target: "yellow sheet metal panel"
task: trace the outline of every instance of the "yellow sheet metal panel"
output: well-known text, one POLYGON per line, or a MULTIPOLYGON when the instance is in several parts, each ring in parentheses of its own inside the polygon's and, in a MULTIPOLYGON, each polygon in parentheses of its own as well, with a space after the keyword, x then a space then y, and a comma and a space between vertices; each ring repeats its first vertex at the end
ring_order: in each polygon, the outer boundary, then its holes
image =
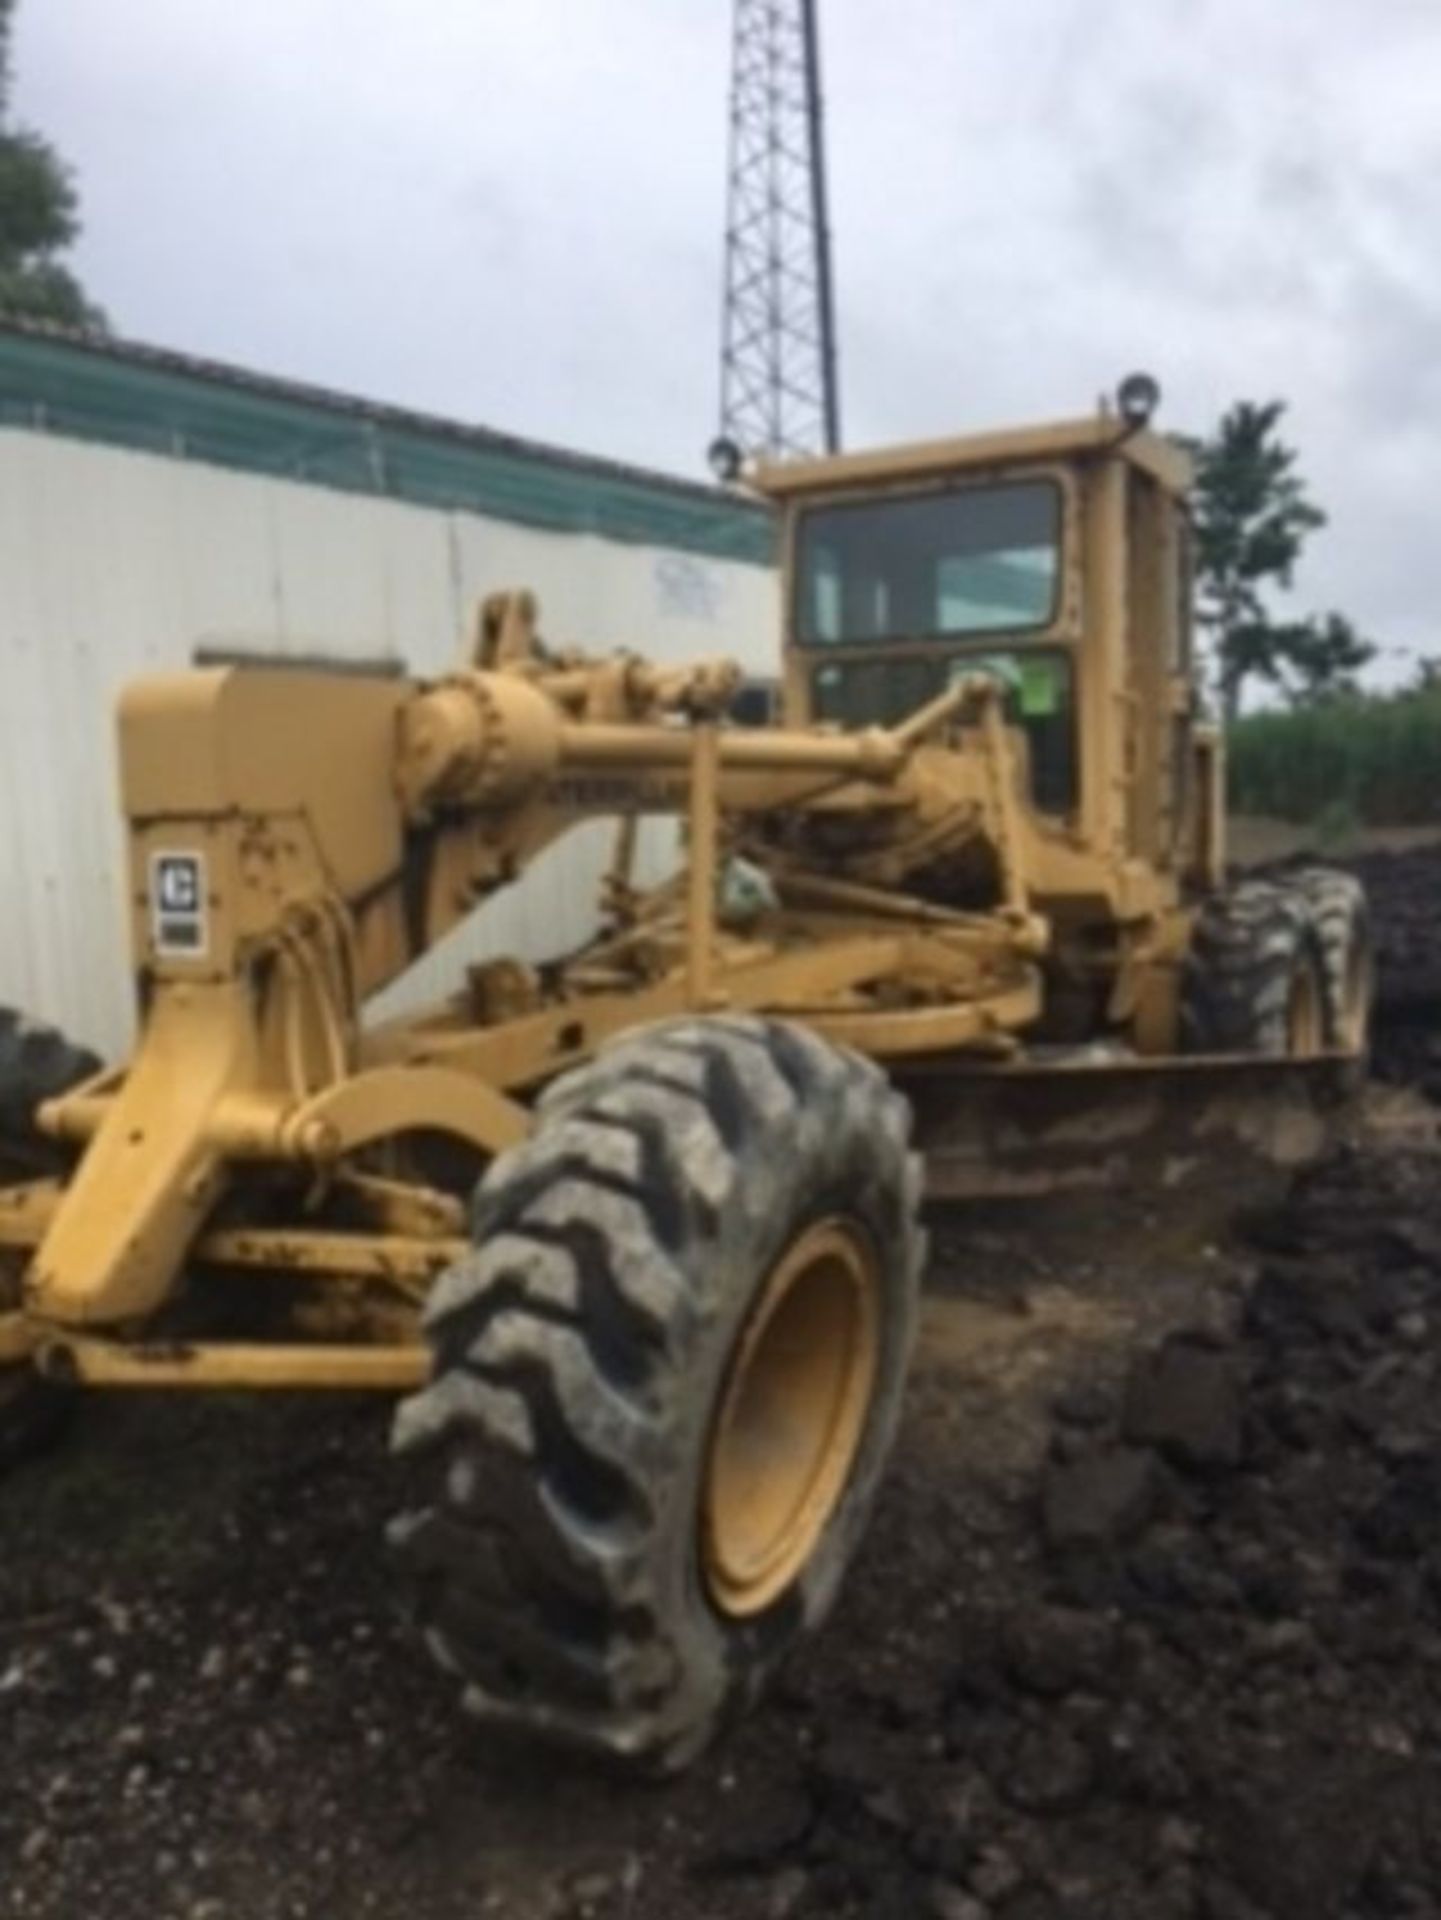
POLYGON ((999 469, 1015 464, 1113 451, 1145 470, 1173 492, 1183 492, 1191 482, 1191 457, 1175 443, 1149 430, 1129 431, 1115 415, 1102 413, 1050 425, 995 431, 807 460, 763 464, 746 477, 757 492, 774 499, 817 491, 910 482, 962 472, 999 469))

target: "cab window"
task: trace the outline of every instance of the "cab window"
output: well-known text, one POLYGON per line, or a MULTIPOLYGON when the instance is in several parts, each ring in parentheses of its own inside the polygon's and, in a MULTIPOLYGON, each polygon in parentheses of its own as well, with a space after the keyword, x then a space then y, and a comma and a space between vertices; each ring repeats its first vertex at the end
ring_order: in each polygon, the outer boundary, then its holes
POLYGON ((1057 483, 1045 479, 880 498, 811 508, 799 515, 796 554, 796 633, 801 644, 874 644, 894 639, 979 636, 1046 629, 1055 619, 1060 576, 1061 498, 1057 483))
POLYGON ((869 725, 894 726, 941 693, 958 672, 988 672, 1002 686, 1006 724, 1022 732, 1027 742, 1031 799, 1040 812, 1064 816, 1077 804, 1076 724, 1073 661, 1066 648, 1030 647, 946 656, 909 655, 893 659, 877 656, 856 660, 822 660, 812 676, 814 717, 853 729, 869 725))

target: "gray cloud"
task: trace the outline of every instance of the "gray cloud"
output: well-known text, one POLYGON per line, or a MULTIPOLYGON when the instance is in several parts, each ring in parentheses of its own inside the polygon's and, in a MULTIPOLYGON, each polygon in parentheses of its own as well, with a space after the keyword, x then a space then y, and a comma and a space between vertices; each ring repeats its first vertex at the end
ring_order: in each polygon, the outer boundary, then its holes
MULTIPOLYGON (((1432 500, 1441 430, 1441 270, 1431 245, 1441 188, 1441 20, 1430 0, 1113 0, 831 1, 823 7, 847 436, 857 442, 1075 411, 1135 362, 1161 374, 1172 424, 1203 428, 1235 396, 1285 395, 1305 468, 1332 517, 1297 582, 1302 603, 1339 605, 1395 647, 1440 650, 1441 560, 1432 500)), ((88 221, 80 265, 126 333, 601 451, 695 472, 715 408, 728 19, 726 0, 554 0, 533 9, 457 0, 258 0, 239 10, 160 0, 121 12, 108 0, 21 0, 17 54, 19 105, 78 165, 88 221)))

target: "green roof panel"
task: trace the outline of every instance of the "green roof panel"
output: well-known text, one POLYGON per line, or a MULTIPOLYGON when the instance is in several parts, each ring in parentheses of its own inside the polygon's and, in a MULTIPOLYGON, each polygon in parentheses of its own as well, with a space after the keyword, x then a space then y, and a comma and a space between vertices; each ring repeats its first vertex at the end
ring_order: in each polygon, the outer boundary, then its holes
POLYGON ((0 424, 447 509, 460 509, 527 526, 667 547, 765 566, 775 559, 771 510, 713 488, 307 387, 267 379, 156 349, 0 322, 0 424))

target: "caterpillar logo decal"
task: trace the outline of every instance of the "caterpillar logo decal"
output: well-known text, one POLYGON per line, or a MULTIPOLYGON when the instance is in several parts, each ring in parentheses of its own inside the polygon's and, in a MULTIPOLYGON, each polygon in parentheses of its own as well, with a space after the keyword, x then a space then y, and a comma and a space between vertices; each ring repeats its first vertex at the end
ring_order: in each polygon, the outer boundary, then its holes
POLYGON ((203 956, 207 947, 207 896, 204 856, 198 853, 156 852, 150 856, 150 895, 152 946, 157 957, 193 958, 203 956))

